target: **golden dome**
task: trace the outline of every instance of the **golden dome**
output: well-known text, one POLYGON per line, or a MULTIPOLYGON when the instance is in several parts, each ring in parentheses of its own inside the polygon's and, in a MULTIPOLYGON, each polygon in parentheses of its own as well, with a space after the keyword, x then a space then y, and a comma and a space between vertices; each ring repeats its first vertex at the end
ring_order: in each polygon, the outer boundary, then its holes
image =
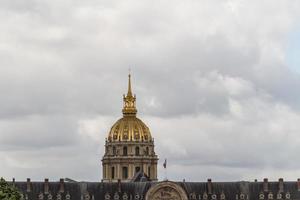
POLYGON ((116 141, 114 142, 121 141, 138 141, 145 142, 150 141, 152 140, 149 128, 139 119, 136 117, 127 117, 125 116, 117 121, 112 127, 109 134, 108 139, 110 141, 116 141))
POLYGON ((112 127, 109 133, 108 137, 108 141, 112 141, 116 142, 121 141, 136 141, 145 142, 152 141, 152 139, 150 131, 148 127, 138 118, 136 116, 137 111, 135 102, 136 98, 136 97, 132 95, 131 86, 131 78, 129 73, 128 87, 128 91, 126 97, 124 94, 123 99, 124 104, 122 111, 123 113, 123 117, 116 122, 112 127))

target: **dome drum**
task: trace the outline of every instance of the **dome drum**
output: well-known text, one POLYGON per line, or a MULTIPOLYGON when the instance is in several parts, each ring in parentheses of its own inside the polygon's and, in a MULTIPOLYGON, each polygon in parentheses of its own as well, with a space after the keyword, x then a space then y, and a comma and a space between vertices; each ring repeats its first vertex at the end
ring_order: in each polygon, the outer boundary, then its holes
POLYGON ((138 157, 138 158, 155 156, 154 148, 154 144, 153 143, 147 144, 137 144, 129 143, 129 144, 125 142, 116 144, 117 143, 111 143, 107 142, 105 146, 105 156, 112 157, 121 157, 119 156, 125 157, 123 156, 130 157, 134 157, 132 156, 138 157))

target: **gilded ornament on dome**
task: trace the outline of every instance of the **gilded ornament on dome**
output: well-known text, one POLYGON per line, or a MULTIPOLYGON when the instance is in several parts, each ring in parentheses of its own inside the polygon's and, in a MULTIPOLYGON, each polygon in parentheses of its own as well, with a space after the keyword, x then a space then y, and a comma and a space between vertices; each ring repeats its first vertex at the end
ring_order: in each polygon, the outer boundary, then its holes
POLYGON ((124 132, 123 137, 124 140, 127 140, 128 138, 128 133, 126 132, 124 132))
POLYGON ((139 135, 138 132, 135 132, 134 135, 134 139, 137 140, 139 139, 139 135))
POLYGON ((114 141, 115 140, 118 138, 117 134, 114 134, 113 137, 114 141))

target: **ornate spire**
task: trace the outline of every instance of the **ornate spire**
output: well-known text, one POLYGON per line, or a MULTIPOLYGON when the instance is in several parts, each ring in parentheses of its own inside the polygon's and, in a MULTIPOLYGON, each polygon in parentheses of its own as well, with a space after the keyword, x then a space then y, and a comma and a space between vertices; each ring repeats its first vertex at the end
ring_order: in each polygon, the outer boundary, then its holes
POLYGON ((129 72, 128 79, 128 91, 126 97, 124 94, 123 97, 123 103, 124 101, 122 112, 123 112, 123 116, 136 116, 137 111, 135 103, 136 97, 132 95, 131 82, 131 76, 129 72))
POLYGON ((132 96, 131 83, 131 75, 129 72, 128 79, 128 89, 127 96, 132 96))

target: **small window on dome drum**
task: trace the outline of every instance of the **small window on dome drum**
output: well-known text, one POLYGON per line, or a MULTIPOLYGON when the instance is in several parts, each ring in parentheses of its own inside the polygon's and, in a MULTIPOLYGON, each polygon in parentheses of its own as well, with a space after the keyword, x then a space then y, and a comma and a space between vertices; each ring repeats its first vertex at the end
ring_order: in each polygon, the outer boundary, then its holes
POLYGON ((136 147, 135 150, 135 155, 138 156, 140 155, 140 151, 139 147, 136 147))
POLYGON ((146 147, 146 155, 149 155, 149 147, 146 147))
POLYGON ((127 147, 125 147, 127 146, 123 147, 123 155, 126 156, 127 156, 127 147))
POLYGON ((116 153, 116 147, 113 147, 113 154, 115 157, 116 153))

